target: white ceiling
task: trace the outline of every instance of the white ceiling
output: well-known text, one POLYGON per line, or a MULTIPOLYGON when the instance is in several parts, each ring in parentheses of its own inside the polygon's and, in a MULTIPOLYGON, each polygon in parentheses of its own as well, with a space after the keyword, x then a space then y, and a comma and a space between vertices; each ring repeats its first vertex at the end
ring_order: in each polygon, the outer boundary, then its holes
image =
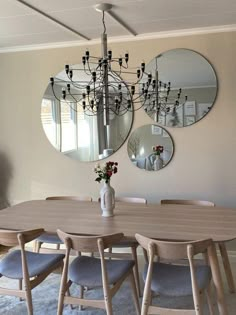
MULTIPOLYGON (((114 5, 112 11, 130 27, 136 33, 138 38, 153 35, 157 35, 161 32, 169 33, 174 32, 198 29, 209 31, 229 29, 236 30, 236 0, 139 0, 111 0, 108 2, 114 5)), ((65 29, 16 0, 0 0, 0 51, 15 50, 47 46, 71 44, 80 42, 85 40, 73 33, 65 29)), ((92 40, 100 39, 100 35, 103 30, 101 19, 102 15, 93 8, 98 3, 109 1, 83 0, 25 0, 25 2, 44 12, 92 40)), ((135 37, 109 16, 106 16, 105 20, 107 28, 107 32, 110 39, 125 37, 131 38, 135 37)))

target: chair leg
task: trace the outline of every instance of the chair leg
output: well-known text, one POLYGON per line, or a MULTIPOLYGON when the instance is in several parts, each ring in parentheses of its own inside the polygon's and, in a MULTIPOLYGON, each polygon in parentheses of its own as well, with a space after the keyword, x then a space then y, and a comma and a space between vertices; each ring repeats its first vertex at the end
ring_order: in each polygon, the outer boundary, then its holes
POLYGON ((202 292, 197 292, 197 291, 196 287, 194 291, 194 287, 193 289, 193 293, 194 307, 196 314, 197 315, 203 315, 202 304, 202 292))
MULTIPOLYGON (((22 279, 19 279, 19 290, 22 290, 22 279)), ((22 301, 23 300, 20 296, 19 300, 22 301)))
POLYGON ((67 288, 67 294, 70 294, 69 288, 71 284, 71 280, 70 282, 69 280, 70 284, 68 283, 67 282, 65 274, 62 274, 60 289, 59 294, 58 304, 57 315, 62 315, 63 311, 64 304, 65 290, 66 286, 67 288))
MULTIPOLYGON (((112 254, 112 247, 108 247, 110 248, 108 250, 109 254, 112 254)), ((111 260, 111 256, 110 255, 109 260, 111 260)))
MULTIPOLYGON (((80 293, 79 298, 83 299, 84 297, 84 287, 82 286, 80 286, 80 293)), ((79 311, 82 311, 83 309, 83 305, 79 305, 79 311)))
POLYGON ((135 263, 134 268, 134 274, 136 286, 139 297, 141 297, 140 281, 139 278, 138 262, 137 255, 137 247, 135 246, 133 247, 132 245, 131 249, 132 253, 132 257, 133 257, 135 263))
MULTIPOLYGON (((66 293, 67 296, 71 296, 70 291, 69 287, 66 293)), ((71 311, 73 309, 73 305, 71 303, 70 305, 71 311)))
POLYGON ((145 263, 148 263, 148 257, 147 252, 143 247, 143 253, 145 261, 145 263))
POLYGON ((149 270, 148 273, 145 283, 143 296, 142 303, 141 311, 141 315, 148 315, 148 310, 151 305, 152 298, 151 283, 152 275, 151 277, 152 271, 152 264, 150 264, 148 270, 149 270))
POLYGON ((152 293, 151 290, 147 289, 145 290, 144 291, 142 304, 141 311, 141 315, 148 315, 148 311, 149 307, 151 304, 152 297, 152 293))
POLYGON ((140 306, 138 298, 137 289, 134 276, 134 272, 132 271, 130 274, 129 278, 131 286, 133 296, 136 310, 137 315, 141 314, 140 313, 140 306))
POLYGON ((235 286, 233 277, 231 268, 227 251, 225 244, 226 243, 221 242, 217 245, 219 245, 219 247, 223 263, 226 276, 229 288, 230 293, 235 293, 235 286))
POLYGON ((214 309, 214 305, 212 297, 212 283, 210 282, 206 290, 207 304, 208 302, 209 313, 210 315, 214 315, 215 314, 214 309))
POLYGON ((35 252, 38 253, 40 252, 40 249, 43 243, 38 241, 35 241, 35 252))
POLYGON ((106 315, 113 315, 112 304, 112 299, 110 293, 106 298, 105 296, 105 301, 106 315))
POLYGON ((25 295, 26 293, 26 298, 28 313, 28 315, 33 315, 33 310, 32 297, 31 290, 28 288, 26 288, 25 295))

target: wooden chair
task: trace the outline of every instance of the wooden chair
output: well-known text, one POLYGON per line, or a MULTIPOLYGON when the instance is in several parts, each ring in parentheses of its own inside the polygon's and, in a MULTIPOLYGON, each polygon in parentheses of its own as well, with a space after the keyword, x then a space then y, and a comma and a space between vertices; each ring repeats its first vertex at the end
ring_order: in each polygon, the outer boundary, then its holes
POLYGON ((46 200, 67 200, 82 201, 87 201, 92 202, 92 197, 88 196, 50 196, 52 197, 47 197, 46 200))
POLYGON ((106 311, 107 315, 112 315, 112 298, 118 290, 124 280, 129 279, 132 289, 137 314, 140 314, 140 309, 137 292, 135 284, 133 270, 134 262, 129 260, 105 260, 105 253, 103 251, 122 239, 123 235, 122 233, 100 236, 77 236, 58 230, 58 234, 65 244, 66 248, 66 256, 62 276, 60 289, 57 315, 61 315, 63 312, 63 304, 69 304, 90 306, 107 310, 106 311), (92 288, 103 287, 104 299, 102 300, 93 300, 85 299, 83 295, 83 288, 85 287, 92 288), (71 249, 82 252, 99 252, 100 258, 85 256, 76 257, 69 266, 69 260, 71 249), (79 285, 82 289, 79 297, 74 297, 67 294, 68 291, 72 283, 79 285))
POLYGON ((54 270, 63 266, 63 260, 66 255, 60 254, 44 254, 25 251, 25 244, 33 240, 41 234, 45 230, 41 229, 34 229, 36 230, 17 231, 0 230, 0 244, 7 246, 15 246, 20 245, 20 250, 13 250, 6 254, 0 262, 0 276, 4 276, 8 278, 19 280, 19 289, 12 289, 0 288, 0 295, 6 295, 17 296, 21 298, 26 298, 28 311, 28 315, 33 315, 33 308, 31 290, 39 284, 54 270), (22 279, 24 284, 24 288, 22 288, 22 279))
MULTIPOLYGON (((112 247, 109 248, 109 251, 110 255, 116 258, 127 258, 127 254, 121 253, 112 254, 113 247, 114 248, 130 248, 131 250, 131 257, 134 261, 135 262, 134 269, 135 281, 137 288, 139 296, 141 296, 141 292, 139 276, 138 262, 137 255, 137 249, 138 245, 136 241, 126 240, 122 240, 117 244, 116 244, 112 247)), ((142 204, 147 204, 147 200, 145 198, 131 197, 116 197, 115 200, 117 202, 131 203, 142 204)), ((145 261, 146 259, 146 252, 144 251, 145 261)))
MULTIPOLYGON (((230 294, 231 293, 235 293, 235 285, 230 264, 225 242, 219 242, 218 244, 222 259, 224 267, 228 285, 230 294)), ((161 204, 163 205, 172 204, 192 205, 207 206, 214 207, 215 205, 214 203, 210 201, 192 200, 183 200, 179 199, 175 200, 168 199, 170 200, 161 200, 161 204)))
POLYGON ((180 314, 191 315, 195 314, 199 315, 203 315, 202 295, 205 291, 207 297, 210 315, 215 315, 214 308, 211 297, 211 268, 207 264, 198 266, 195 266, 194 261, 194 256, 202 252, 206 257, 206 262, 208 258, 208 252, 213 245, 213 241, 210 239, 191 242, 170 242, 154 240, 138 234, 135 234, 136 238, 140 245, 148 251, 149 257, 149 262, 145 267, 143 275, 145 285, 142 304, 141 315, 154 314, 180 314), (178 309, 173 309, 165 308, 152 304, 152 291, 159 295, 163 295, 171 297, 193 295, 194 306, 194 310, 178 309), (160 262, 155 262, 154 259, 157 255, 158 258, 170 260, 188 259, 189 264, 188 266, 184 265, 167 264, 160 262))
POLYGON ((214 207, 215 205, 214 203, 210 201, 194 200, 184 200, 178 199, 174 200, 170 199, 164 199, 166 200, 161 200, 161 204, 172 204, 189 205, 193 205, 206 206, 210 206, 214 207))
POLYGON ((116 197, 115 200, 117 202, 123 202, 132 203, 143 204, 147 204, 147 200, 145 198, 135 197, 116 197))
MULTIPOLYGON (((55 244, 56 246, 56 250, 60 250, 60 245, 63 244, 63 243, 57 235, 52 233, 44 233, 38 238, 37 238, 35 246, 35 250, 36 252, 40 252, 40 249, 43 243, 50 244, 55 244)), ((47 197, 46 200, 66 200, 81 201, 85 201, 92 202, 92 198, 89 196, 50 196, 52 197, 47 197)), ((44 251, 48 251, 52 253, 53 249, 44 249, 44 251)))

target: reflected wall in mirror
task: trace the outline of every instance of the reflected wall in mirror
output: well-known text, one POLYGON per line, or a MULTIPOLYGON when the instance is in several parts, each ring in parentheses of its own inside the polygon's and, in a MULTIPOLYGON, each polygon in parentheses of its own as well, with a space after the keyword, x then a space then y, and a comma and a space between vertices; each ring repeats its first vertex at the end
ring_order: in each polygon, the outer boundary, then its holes
MULTIPOLYGON (((67 156, 80 161, 94 161, 105 158, 117 151, 127 138, 131 129, 133 121, 133 111, 127 112, 121 116, 117 116, 111 112, 109 116, 109 124, 105 126, 103 114, 93 115, 86 115, 83 110, 83 106, 76 106, 64 101, 63 99, 59 100, 55 98, 52 89, 51 84, 49 84, 44 94, 41 106, 41 121, 46 135, 51 144, 59 151, 67 156)), ((54 90, 58 91, 57 95, 61 94, 62 86, 58 82, 54 84, 54 90)), ((65 80, 65 71, 63 70, 56 76, 63 81, 65 80)), ((87 81, 86 74, 80 80, 87 81)), ((81 65, 74 65, 75 68, 81 67, 81 65)), ((72 93, 76 93, 75 89, 72 93)))
POLYGON ((161 169, 165 167, 171 160, 173 155, 174 147, 172 139, 169 133, 163 128, 157 125, 152 124, 142 126, 133 131, 128 141, 127 149, 129 157, 132 163, 139 168, 144 169, 148 171, 156 171, 161 169))
POLYGON ((183 127, 191 125, 203 118, 209 112, 213 105, 217 94, 217 80, 215 72, 210 63, 201 55, 194 51, 186 49, 174 49, 159 55, 152 60, 146 67, 146 72, 152 73, 152 78, 159 84, 156 84, 156 95, 153 94, 150 98, 147 97, 144 108, 148 115, 156 122, 164 126, 173 127, 183 127))

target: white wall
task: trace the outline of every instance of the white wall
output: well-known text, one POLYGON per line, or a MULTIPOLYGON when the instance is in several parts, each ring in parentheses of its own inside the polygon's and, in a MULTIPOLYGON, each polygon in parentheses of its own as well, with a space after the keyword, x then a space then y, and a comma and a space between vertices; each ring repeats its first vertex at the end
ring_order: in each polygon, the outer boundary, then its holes
MULTIPOLYGON (((136 66, 144 59, 147 63, 155 56, 169 49, 180 48, 192 49, 202 54, 211 62, 217 73, 219 85, 218 96, 211 112, 201 121, 189 127, 176 129, 168 128, 175 143, 175 151, 173 159, 167 167, 157 172, 149 172, 136 168, 130 161, 127 154, 127 142, 108 160, 119 161, 119 171, 112 179, 112 185, 115 189, 117 195, 143 196, 147 198, 149 202, 156 203, 162 198, 178 198, 205 199, 214 201, 218 205, 222 205, 236 207, 236 169, 235 165, 236 147, 236 85, 235 81, 236 65, 235 59, 236 53, 236 32, 205 35, 128 42, 109 45, 113 50, 113 54, 118 56, 128 49, 130 56, 130 66, 136 66)), ((95 163, 84 163, 73 160, 59 153, 51 146, 44 133, 40 120, 41 100, 50 76, 60 72, 66 63, 78 63, 86 47, 73 47, 68 48, 1 54, 0 59, 1 76, 0 81, 1 92, 0 117, 0 151, 6 152, 13 167, 13 176, 9 190, 11 203, 32 199, 40 199, 53 194, 73 194, 91 195, 96 199, 99 194, 100 185, 94 181, 95 177, 93 170, 95 163)), ((153 121, 140 109, 135 114, 133 129, 153 121)), ((100 54, 100 45, 89 47, 93 55, 100 54)))

